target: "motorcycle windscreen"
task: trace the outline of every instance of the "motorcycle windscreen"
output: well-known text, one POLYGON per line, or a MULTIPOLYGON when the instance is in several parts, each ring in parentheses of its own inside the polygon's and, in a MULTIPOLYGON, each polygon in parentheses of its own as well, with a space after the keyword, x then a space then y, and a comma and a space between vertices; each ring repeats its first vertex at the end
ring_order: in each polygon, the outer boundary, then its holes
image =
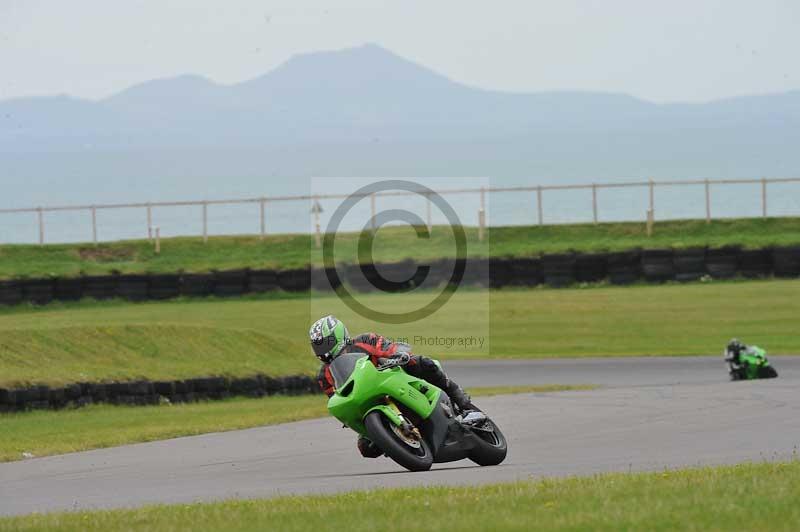
POLYGON ((344 354, 335 358, 331 363, 329 367, 334 380, 334 387, 338 390, 345 384, 355 370, 356 364, 359 360, 366 356, 362 354, 344 354))

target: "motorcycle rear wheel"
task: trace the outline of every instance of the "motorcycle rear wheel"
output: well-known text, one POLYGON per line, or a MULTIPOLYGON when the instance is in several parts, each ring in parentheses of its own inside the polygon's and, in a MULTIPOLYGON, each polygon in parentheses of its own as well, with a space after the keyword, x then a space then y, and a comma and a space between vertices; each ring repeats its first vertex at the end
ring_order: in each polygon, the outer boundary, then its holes
POLYGON ((430 469, 433 463, 433 454, 424 439, 419 439, 419 446, 415 448, 409 445, 389 428, 390 421, 378 411, 370 412, 365 418, 364 422, 368 437, 376 445, 390 458, 400 465, 411 471, 426 471, 430 469))
POLYGON ((777 371, 771 366, 763 366, 759 368, 759 378, 765 379, 774 378, 778 377, 777 371))

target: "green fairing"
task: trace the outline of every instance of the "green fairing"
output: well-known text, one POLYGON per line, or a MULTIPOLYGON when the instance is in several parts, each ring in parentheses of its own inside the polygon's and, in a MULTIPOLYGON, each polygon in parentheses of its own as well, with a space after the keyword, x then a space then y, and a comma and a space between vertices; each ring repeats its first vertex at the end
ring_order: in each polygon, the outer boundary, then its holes
POLYGON ((768 365, 766 358, 766 351, 758 346, 750 346, 746 351, 740 354, 740 358, 741 364, 745 367, 747 379, 757 379, 759 376, 759 369, 761 366, 768 365))
POLYGON ((367 435, 363 421, 367 414, 374 410, 380 410, 393 424, 400 425, 402 421, 398 412, 391 406, 386 403, 385 398, 390 397, 397 403, 401 403, 425 420, 430 416, 438 402, 441 389, 423 380, 409 375, 400 367, 381 370, 371 363, 368 357, 364 356, 357 361, 354 369, 345 382, 341 383, 328 401, 328 409, 331 415, 353 430, 362 435, 367 435), (357 380, 358 386, 352 385, 357 380))

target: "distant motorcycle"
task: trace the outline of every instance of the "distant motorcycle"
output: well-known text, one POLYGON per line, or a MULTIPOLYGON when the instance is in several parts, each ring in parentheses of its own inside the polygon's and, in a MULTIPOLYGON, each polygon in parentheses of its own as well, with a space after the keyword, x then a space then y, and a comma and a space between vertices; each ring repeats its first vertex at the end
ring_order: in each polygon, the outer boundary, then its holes
POLYGON ((729 374, 731 381, 775 378, 779 375, 776 370, 770 364, 766 356, 766 351, 758 346, 748 346, 737 353, 731 351, 728 347, 724 352, 724 358, 727 364, 729 374))
POLYGON ((328 411, 347 427, 367 437, 395 462, 411 471, 426 471, 435 462, 448 462, 467 458, 482 466, 497 465, 505 459, 507 451, 506 439, 497 425, 474 405, 466 412, 459 411, 442 390, 426 381, 411 376, 404 371, 402 358, 388 358, 377 367, 365 356, 358 354, 342 354, 329 365, 335 384, 335 393, 329 398, 328 411))

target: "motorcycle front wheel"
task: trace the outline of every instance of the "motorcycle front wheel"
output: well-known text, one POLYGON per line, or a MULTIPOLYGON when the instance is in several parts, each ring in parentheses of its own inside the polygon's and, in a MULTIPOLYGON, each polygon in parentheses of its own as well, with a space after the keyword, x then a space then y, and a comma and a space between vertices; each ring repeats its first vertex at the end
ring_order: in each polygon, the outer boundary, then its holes
POLYGON ((393 423, 378 411, 373 411, 365 417, 364 422, 368 437, 376 445, 390 458, 400 465, 411 471, 426 471, 430 469, 433 463, 433 454, 424 439, 414 440, 405 437, 395 428, 393 423))
POLYGON ((485 430, 473 429, 473 433, 476 440, 475 448, 471 451, 469 459, 481 466, 487 466, 498 465, 506 458, 507 452, 507 443, 506 438, 494 422, 489 419, 484 424, 485 430))

